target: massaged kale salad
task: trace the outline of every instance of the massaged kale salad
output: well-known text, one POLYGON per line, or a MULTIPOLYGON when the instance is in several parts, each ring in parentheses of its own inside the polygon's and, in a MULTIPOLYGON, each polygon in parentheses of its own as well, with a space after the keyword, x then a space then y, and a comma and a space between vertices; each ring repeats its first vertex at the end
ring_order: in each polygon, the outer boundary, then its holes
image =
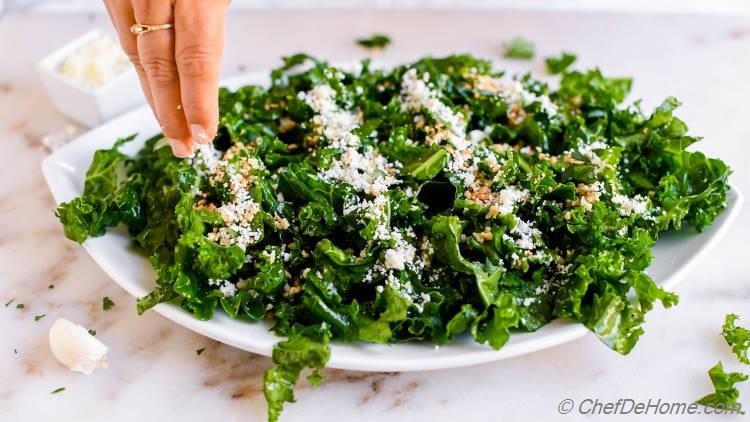
POLYGON ((465 55, 422 60, 388 70, 375 70, 367 60, 350 69, 335 68, 306 55, 295 55, 273 72, 271 87, 249 86, 220 93, 220 130, 212 146, 201 148, 192 159, 176 159, 162 136, 151 138, 136 156, 126 156, 119 148, 131 138, 119 140, 112 149, 98 151, 88 172, 83 195, 59 206, 56 212, 69 238, 79 242, 105 233, 105 228, 124 223, 138 249, 148 256, 158 275, 153 292, 137 301, 139 314, 159 303, 172 300, 199 319, 210 319, 219 308, 231 317, 248 321, 271 320, 275 334, 289 337, 273 350, 274 367, 264 375, 270 420, 276 420, 285 402, 294 401, 293 387, 304 367, 314 369, 308 379, 315 385, 329 356, 328 341, 393 343, 420 340, 443 345, 464 334, 499 350, 514 332, 534 331, 557 318, 571 318, 590 328, 609 348, 626 355, 640 337, 645 316, 658 301, 666 308, 677 303, 677 296, 660 288, 644 271, 652 260, 650 249, 662 232, 688 225, 699 231, 711 223, 726 205, 729 169, 722 161, 685 149, 698 140, 673 113, 679 102, 670 97, 650 113, 641 111, 638 103, 624 103, 631 80, 605 77, 599 70, 562 72, 558 90, 528 75, 514 76, 493 69, 489 62, 465 55))

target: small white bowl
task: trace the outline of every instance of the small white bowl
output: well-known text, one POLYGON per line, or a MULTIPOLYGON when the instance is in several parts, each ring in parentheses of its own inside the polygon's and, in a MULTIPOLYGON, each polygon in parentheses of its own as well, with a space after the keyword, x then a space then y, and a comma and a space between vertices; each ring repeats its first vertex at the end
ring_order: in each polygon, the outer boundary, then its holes
POLYGON ((100 36, 101 32, 97 30, 92 30, 70 42, 46 57, 38 65, 38 72, 49 96, 59 111, 69 117, 89 127, 93 127, 134 108, 146 102, 142 93, 137 73, 132 67, 122 72, 102 86, 91 88, 82 85, 60 74, 58 70, 63 61, 81 47, 100 36))

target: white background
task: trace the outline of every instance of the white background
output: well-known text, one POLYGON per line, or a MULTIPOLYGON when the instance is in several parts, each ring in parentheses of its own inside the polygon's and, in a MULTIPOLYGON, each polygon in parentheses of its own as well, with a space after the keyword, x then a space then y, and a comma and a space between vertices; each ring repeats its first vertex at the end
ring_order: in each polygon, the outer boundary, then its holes
MULTIPOLYGON (((232 0, 230 11, 259 8, 484 8, 575 10, 609 10, 655 12, 665 12, 735 13, 750 14, 750 1, 744 0, 232 0)), ((7 6, 12 9, 29 7, 37 11, 73 12, 92 11, 103 11, 102 0, 4 0, 7 6)))

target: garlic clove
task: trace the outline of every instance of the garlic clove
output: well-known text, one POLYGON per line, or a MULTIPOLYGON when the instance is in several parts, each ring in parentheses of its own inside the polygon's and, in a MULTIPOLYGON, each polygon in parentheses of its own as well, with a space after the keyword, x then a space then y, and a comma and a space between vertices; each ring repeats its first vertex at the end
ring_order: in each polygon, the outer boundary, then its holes
POLYGON ((107 368, 106 355, 109 348, 91 334, 82 326, 74 323, 64 318, 58 318, 53 324, 49 332, 49 337, 50 349, 57 360, 72 371, 81 372, 88 375, 98 368, 107 368))

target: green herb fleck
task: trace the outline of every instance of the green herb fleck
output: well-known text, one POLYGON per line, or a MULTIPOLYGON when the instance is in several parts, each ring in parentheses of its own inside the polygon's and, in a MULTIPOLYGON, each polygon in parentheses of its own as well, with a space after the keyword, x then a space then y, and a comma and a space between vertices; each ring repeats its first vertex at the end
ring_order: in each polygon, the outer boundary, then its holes
POLYGON ((5 303, 5 307, 7 307, 15 301, 15 298, 11 299, 7 302, 5 303))
POLYGON ((201 348, 196 350, 197 355, 201 355, 205 350, 205 348, 201 348))
POLYGON ((34 318, 35 322, 37 322, 42 319, 46 316, 46 314, 42 314, 40 315, 36 315, 34 318))
POLYGON ((510 43, 505 45, 505 51, 504 55, 506 58, 527 59, 532 59, 534 56, 534 44, 530 41, 523 38, 517 35, 510 43))
POLYGON ((65 387, 61 387, 52 391, 51 394, 57 394, 61 392, 65 391, 66 388, 65 387))
POLYGON ((735 314, 728 314, 725 318, 725 322, 722 328, 722 334, 731 349, 742 363, 750 364, 750 360, 748 356, 748 352, 750 348, 750 330, 735 325, 735 321, 740 318, 735 314))
POLYGON ((92 329, 88 330, 88 333, 93 336, 96 336, 97 332, 95 331, 97 330, 92 329))
POLYGON ((25 305, 23 304, 17 304, 16 307, 18 309, 24 309, 25 307, 25 305))
POLYGON ((568 68, 576 59, 576 55, 571 53, 566 52, 562 52, 561 57, 549 57, 545 59, 547 69, 550 74, 558 74, 562 72, 568 68))
POLYGON ((387 35, 381 34, 375 34, 368 38, 360 39, 356 40, 357 44, 366 48, 375 49, 382 49, 391 44, 391 39, 387 35))
POLYGON ((53 289, 55 288, 54 284, 49 284, 48 289, 53 289))
POLYGON ((107 311, 112 308, 115 304, 110 298, 105 296, 103 299, 103 310, 106 311, 107 311))
POLYGON ((736 372, 726 373, 721 362, 718 362, 715 366, 710 369, 708 373, 714 387, 715 392, 707 395, 696 401, 699 404, 707 406, 716 407, 736 403, 739 396, 739 390, 733 385, 748 380, 748 375, 736 372))

